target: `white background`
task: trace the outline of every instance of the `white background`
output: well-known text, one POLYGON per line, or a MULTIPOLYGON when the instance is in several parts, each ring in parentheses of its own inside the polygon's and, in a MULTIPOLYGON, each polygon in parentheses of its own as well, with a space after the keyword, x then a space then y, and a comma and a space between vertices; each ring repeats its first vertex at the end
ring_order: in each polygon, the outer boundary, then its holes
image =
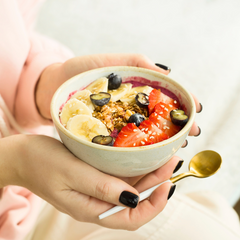
POLYGON ((197 115, 196 120, 202 131, 200 137, 188 137, 189 144, 187 148, 179 150, 177 155, 185 160, 183 167, 178 173, 187 170, 189 161, 197 152, 207 149, 216 151, 222 156, 223 162, 222 167, 216 175, 206 179, 187 178, 178 183, 178 190, 183 192, 192 191, 209 190, 216 191, 225 196, 233 206, 240 196, 240 52, 240 0, 174 0, 170 1, 156 0, 66 0, 48 0, 41 9, 36 28, 40 32, 45 34, 59 41, 67 46, 77 55, 84 55, 102 53, 138 53, 145 54, 155 62, 169 66, 172 70, 169 76, 178 81, 198 97, 203 106, 203 112, 197 115))

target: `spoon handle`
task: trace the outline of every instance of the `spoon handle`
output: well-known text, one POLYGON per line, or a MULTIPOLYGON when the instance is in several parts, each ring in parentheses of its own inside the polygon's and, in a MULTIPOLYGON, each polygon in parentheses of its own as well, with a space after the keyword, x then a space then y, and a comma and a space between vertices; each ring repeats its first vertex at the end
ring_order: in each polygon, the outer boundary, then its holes
POLYGON ((170 178, 171 182, 174 183, 186 177, 190 176, 194 176, 194 174, 190 172, 184 172, 186 173, 182 173, 174 177, 170 178))

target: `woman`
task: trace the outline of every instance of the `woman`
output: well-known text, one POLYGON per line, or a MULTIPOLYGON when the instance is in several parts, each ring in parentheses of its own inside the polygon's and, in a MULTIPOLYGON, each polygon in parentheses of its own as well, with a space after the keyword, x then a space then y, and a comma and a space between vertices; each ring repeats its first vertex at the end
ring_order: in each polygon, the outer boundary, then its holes
MULTIPOLYGON (((161 68, 157 66, 144 56, 131 54, 90 55, 92 56, 73 57, 72 53, 52 40, 43 37, 33 32, 32 27, 37 8, 40 1, 35 0, 2 0, 0 10, 0 27, 2 34, 0 48, 1 53, 0 90, 1 98, 0 125, 1 129, 0 150, 0 186, 2 190, 2 197, 0 203, 0 239, 80 239, 84 237, 96 239, 111 237, 113 232, 115 240, 118 229, 112 232, 107 228, 130 230, 135 230, 144 225, 145 226, 134 232, 121 231, 118 236, 127 238, 138 236, 134 239, 144 239, 149 238, 149 230, 155 225, 156 221, 145 224, 155 217, 165 219, 164 209, 175 188, 170 183, 166 183, 159 187, 149 199, 139 203, 135 210, 128 206, 126 210, 100 221, 97 216, 106 210, 113 204, 129 206, 129 202, 133 198, 138 200, 139 192, 151 186, 170 178, 173 172, 179 169, 180 158, 175 157, 160 169, 141 178, 120 179, 109 176, 100 172, 75 158, 60 142, 45 135, 51 135, 51 130, 47 126, 52 124, 50 113, 50 102, 53 94, 60 85, 72 76, 91 69, 106 66, 125 65, 144 67, 166 74, 170 73, 167 67, 161 68), (112 183, 107 195, 104 187, 108 181, 112 183), (122 202, 123 192, 129 192, 122 202), (83 184, 88 176, 88 185, 83 184), (88 234, 94 230, 93 236, 88 234), (30 131, 32 134, 23 134, 30 131)), ((198 135, 200 130, 195 122, 189 135, 198 135)), ((196 99, 197 112, 201 111, 201 106, 196 99)), ((157 225, 155 232, 164 230, 157 225)))

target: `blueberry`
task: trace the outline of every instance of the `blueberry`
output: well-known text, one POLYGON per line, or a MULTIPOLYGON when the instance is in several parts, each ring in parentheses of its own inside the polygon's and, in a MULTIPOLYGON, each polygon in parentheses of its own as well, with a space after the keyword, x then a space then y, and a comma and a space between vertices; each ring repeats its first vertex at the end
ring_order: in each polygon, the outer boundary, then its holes
POLYGON ((181 127, 185 126, 188 121, 188 117, 183 110, 177 109, 173 110, 170 113, 171 120, 174 125, 183 126, 181 127))
POLYGON ((129 123, 133 123, 137 126, 139 126, 141 122, 145 120, 145 117, 142 115, 138 113, 134 113, 136 114, 132 114, 129 118, 128 121, 129 123))
POLYGON ((108 146, 113 146, 113 137, 110 136, 99 135, 95 136, 92 140, 92 142, 98 144, 108 146))
POLYGON ((122 80, 121 76, 120 76, 116 74, 112 73, 107 77, 108 79, 108 89, 111 90, 118 89, 120 86, 122 82, 122 80))
POLYGON ((144 108, 148 107, 149 103, 149 98, 147 94, 143 93, 138 93, 135 98, 136 102, 138 106, 144 108))
POLYGON ((111 96, 109 93, 104 92, 100 92, 97 94, 92 94, 91 93, 90 98, 92 102, 92 103, 98 106, 102 106, 107 104, 110 100, 111 96))

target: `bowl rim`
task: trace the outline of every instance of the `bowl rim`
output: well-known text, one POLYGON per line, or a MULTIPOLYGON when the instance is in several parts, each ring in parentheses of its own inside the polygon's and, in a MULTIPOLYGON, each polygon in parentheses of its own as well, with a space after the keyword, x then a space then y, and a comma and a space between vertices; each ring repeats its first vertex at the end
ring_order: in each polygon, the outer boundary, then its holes
POLYGON ((194 122, 196 113, 196 109, 195 102, 192 96, 188 90, 177 82, 168 76, 156 71, 144 68, 128 66, 114 66, 110 67, 104 67, 91 70, 78 74, 69 79, 60 86, 56 91, 53 96, 51 101, 50 110, 53 122, 57 130, 63 132, 67 137, 72 139, 84 145, 98 149, 112 151, 118 151, 120 152, 125 151, 132 152, 145 150, 149 150, 167 145, 170 143, 175 141, 190 131, 191 127, 194 122), (120 147, 104 146, 99 144, 95 144, 86 140, 79 138, 73 134, 69 131, 60 123, 58 113, 56 117, 55 110, 55 104, 56 100, 63 90, 66 87, 70 84, 77 78, 80 78, 92 73, 96 72, 110 71, 114 72, 115 71, 132 71, 143 72, 146 74, 152 75, 156 77, 160 76, 166 80, 173 84, 185 92, 191 103, 190 116, 188 121, 186 125, 176 134, 168 139, 161 142, 149 145, 136 147, 120 147))

